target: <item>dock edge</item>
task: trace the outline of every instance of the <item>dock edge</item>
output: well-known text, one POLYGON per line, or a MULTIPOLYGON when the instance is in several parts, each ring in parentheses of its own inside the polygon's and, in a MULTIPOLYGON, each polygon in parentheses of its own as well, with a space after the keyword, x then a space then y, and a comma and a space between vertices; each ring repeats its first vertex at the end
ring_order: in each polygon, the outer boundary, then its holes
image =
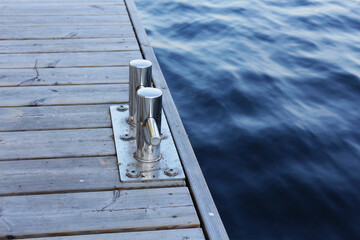
POLYGON ((226 231, 210 192, 190 142, 187 135, 181 119, 171 95, 157 59, 148 39, 147 35, 140 19, 134 0, 124 0, 129 16, 135 31, 136 37, 140 47, 141 52, 144 58, 151 61, 153 64, 153 80, 156 87, 162 90, 163 94, 163 108, 181 160, 187 179, 187 183, 189 188, 197 210, 205 236, 209 239, 219 240, 222 239, 229 239, 226 231))

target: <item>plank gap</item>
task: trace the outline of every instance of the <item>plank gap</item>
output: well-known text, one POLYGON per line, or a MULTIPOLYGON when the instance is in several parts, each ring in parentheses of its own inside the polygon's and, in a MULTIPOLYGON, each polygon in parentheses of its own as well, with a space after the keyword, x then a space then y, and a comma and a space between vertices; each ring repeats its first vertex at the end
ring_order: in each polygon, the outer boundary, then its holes
POLYGON ((51 104, 33 105, 20 105, 10 106, 12 105, 6 106, 0 106, 0 108, 7 108, 24 107, 33 107, 50 106, 73 106, 77 105, 81 106, 96 105, 101 105, 106 104, 113 105, 124 104, 128 104, 128 102, 126 101, 122 101, 118 102, 110 102, 92 103, 82 103, 64 104, 51 104))
MULTIPOLYGON (((38 67, 38 69, 49 68, 89 68, 106 67, 126 67, 129 65, 125 64, 123 65, 97 65, 91 66, 93 65, 81 66, 67 66, 61 67, 63 66, 49 67, 38 67)), ((33 67, 8 67, 4 68, 0 67, 0 69, 33 69, 33 67)))

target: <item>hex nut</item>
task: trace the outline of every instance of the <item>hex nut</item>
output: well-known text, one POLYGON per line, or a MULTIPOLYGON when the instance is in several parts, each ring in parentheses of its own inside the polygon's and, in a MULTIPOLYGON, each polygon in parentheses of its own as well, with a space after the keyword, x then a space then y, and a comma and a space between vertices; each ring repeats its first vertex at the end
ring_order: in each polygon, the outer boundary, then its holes
POLYGON ((132 178, 136 178, 140 176, 140 174, 137 170, 133 169, 134 170, 128 170, 126 174, 127 177, 132 178))
POLYGON ((128 106, 127 108, 125 105, 121 105, 117 107, 116 110, 120 112, 124 112, 124 111, 128 110, 128 106))
POLYGON ((179 171, 177 168, 166 168, 164 171, 164 173, 168 176, 172 177, 178 175, 179 171))

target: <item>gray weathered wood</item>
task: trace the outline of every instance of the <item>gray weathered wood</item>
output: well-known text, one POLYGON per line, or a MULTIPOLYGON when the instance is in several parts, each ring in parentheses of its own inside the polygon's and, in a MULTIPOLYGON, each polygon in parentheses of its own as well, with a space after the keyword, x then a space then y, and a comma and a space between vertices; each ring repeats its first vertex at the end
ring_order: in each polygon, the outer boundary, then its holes
POLYGON ((119 181, 119 177, 117 165, 117 161, 115 156, 105 156, 101 157, 66 158, 46 159, 30 159, 14 161, 0 161, 0 196, 6 196, 30 194, 83 191, 92 191, 138 188, 142 188, 174 186, 185 186, 185 181, 169 181, 135 182, 123 183, 119 181))
MULTIPOLYGON (((0 69, 13 68, 13 69, 26 68, 48 68, 75 67, 86 67, 113 66, 111 67, 127 66, 130 61, 134 59, 141 58, 141 55, 139 51, 124 51, 120 52, 94 52, 64 53, 47 53, 25 54, 1 54, 0 63, 0 69)), ((2 74, 2 70, 0 70, 0 75, 2 74)))
POLYGON ((66 52, 102 52, 127 51, 134 50, 138 51, 139 49, 136 39, 132 38, 97 38, 95 39, 72 39, 36 40, 5 40, 1 41, 0 48, 0 54, 9 53, 54 53, 59 52, 63 53, 66 52))
POLYGON ((118 38, 127 37, 134 37, 134 33, 132 27, 128 25, 110 26, 73 26, 47 26, 29 27, 25 27, 21 26, 17 27, 8 26, 0 27, 0 40, 8 40, 15 39, 19 40, 30 39, 57 39, 80 38, 109 38, 114 37, 118 38))
POLYGON ((1 4, 0 9, 0 15, 5 16, 11 15, 32 16, 45 15, 49 16, 64 15, 114 15, 127 14, 126 8, 121 4, 91 4, 93 3, 85 4, 60 4, 56 5, 52 4, 51 5, 44 3, 46 4, 21 4, 17 5, 11 4, 7 5, 5 4, 1 4))
POLYGON ((90 128, 110 128, 111 124, 109 110, 109 105, 71 105, 69 106, 49 106, 27 107, 0 108, 0 131, 10 131, 33 130, 69 129, 90 128))
POLYGON ((153 67, 153 78, 155 85, 163 91, 163 106, 175 143, 183 164, 191 191, 198 209, 203 224, 205 235, 210 239, 228 239, 227 234, 209 190, 185 130, 175 104, 170 93, 158 62, 151 46, 149 42, 145 31, 138 15, 136 7, 133 0, 125 0, 126 5, 139 42, 140 47, 146 59, 152 61, 153 67))
POLYGON ((0 160, 32 159, 41 158, 74 157, 102 156, 111 155, 115 155, 115 150, 112 129, 110 128, 100 128, 98 129, 59 130, 43 131, 8 132, 0 132, 0 160))
MULTIPOLYGON (((134 40, 134 33, 122 0, 116 5, 110 0, 99 3, 95 0, 65 0, 61 2, 54 0, 31 0, 31 4, 20 0, 0 0, 0 40, 37 40, 35 41, 3 41, 0 45, 0 226, 0 238, 20 238, 113 233, 136 231, 141 232, 121 233, 121 238, 141 239, 145 234, 144 230, 155 230, 182 227, 181 231, 155 231, 144 236, 151 239, 186 238, 193 236, 183 235, 200 225, 192 200, 187 188, 163 188, 167 186, 185 186, 183 181, 124 183, 119 182, 112 131, 107 110, 107 104, 116 104, 128 101, 128 84, 128 72, 127 65, 130 60, 142 57, 134 40), (126 188, 160 187, 160 189, 120 190, 126 188), (117 38, 125 38, 125 45, 117 45, 117 38), (130 51, 125 47, 130 45, 137 48, 130 51), (52 39, 66 39, 61 41, 52 39)), ((204 239, 200 229, 196 231, 199 239, 204 239)), ((105 236, 116 237, 112 234, 105 236)))
MULTIPOLYGON (((147 240, 205 240, 205 238, 201 228, 193 228, 191 229, 183 229, 167 230, 147 231, 139 232, 117 233, 113 233, 93 235, 68 236, 60 237, 48 237, 45 239, 54 240, 67 240, 71 239, 76 240, 97 240, 101 239, 112 240, 132 240, 136 239, 147 240)), ((46 238, 31 238, 31 240, 43 240, 46 238)))
MULTIPOLYGON (((65 26, 69 25, 76 26, 98 26, 121 25, 131 25, 128 15, 96 15, 94 16, 33 16, 29 17, 19 16, 0 16, 0 26, 4 27, 5 26, 25 26, 29 27, 34 26, 65 26)), ((28 0, 25 1, 29 2, 28 0)))
POLYGON ((199 227, 199 221, 189 193, 187 188, 183 187, 169 188, 114 191, 58 194, 38 195, 7 197, 0 197, 1 214, 0 229, 0 238, 9 235, 16 237, 37 237, 64 233, 69 234, 94 233, 136 230, 150 230, 172 228, 184 228, 199 227))
POLYGON ((59 0, 10 0, 0 0, 0 4, 5 5, 10 5, 27 4, 31 3, 32 5, 36 4, 51 5, 59 5, 63 4, 70 5, 89 4, 95 4, 99 5, 104 4, 115 4, 124 5, 124 4, 123 0, 62 0, 60 3, 59 0))
POLYGON ((40 86, 18 87, 4 87, 0 88, 0 107, 28 106, 63 105, 88 104, 100 104, 123 103, 128 101, 128 84, 105 84, 103 85, 80 85, 58 86, 40 86))
POLYGON ((94 68, 88 67, 89 68, 51 68, 29 69, 0 69, 0 86, 18 86, 63 85, 71 85, 94 84, 119 83, 128 83, 129 79, 129 72, 128 67, 98 67, 94 68))
POLYGON ((116 186, 120 186, 116 161, 115 156, 104 156, 106 157, 51 159, 30 160, 8 161, 0 161, 0 195, 25 194, 51 192, 56 192, 92 190, 111 190, 116 186))

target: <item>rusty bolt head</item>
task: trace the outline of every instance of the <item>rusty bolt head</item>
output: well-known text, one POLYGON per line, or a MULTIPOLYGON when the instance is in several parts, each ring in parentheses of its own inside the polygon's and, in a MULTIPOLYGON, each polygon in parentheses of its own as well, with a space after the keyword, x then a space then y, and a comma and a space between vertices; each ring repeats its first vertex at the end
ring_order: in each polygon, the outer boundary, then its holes
POLYGON ((178 175, 179 171, 177 168, 166 168, 164 171, 164 173, 168 176, 172 177, 178 175))

